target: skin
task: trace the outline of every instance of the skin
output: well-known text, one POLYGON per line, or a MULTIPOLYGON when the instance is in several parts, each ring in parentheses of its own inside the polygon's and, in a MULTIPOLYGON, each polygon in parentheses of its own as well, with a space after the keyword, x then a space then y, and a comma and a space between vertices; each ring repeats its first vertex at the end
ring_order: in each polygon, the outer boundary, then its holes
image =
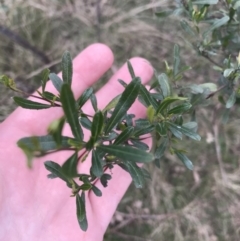
MULTIPOLYGON (((99 181, 95 184, 102 190, 102 197, 97 197, 91 192, 86 194, 86 203, 88 223, 88 231, 82 232, 79 227, 76 216, 76 211, 75 198, 70 197, 71 191, 61 179, 47 179, 48 172, 42 163, 47 160, 57 161, 61 165, 69 156, 70 152, 62 152, 36 159, 31 170, 26 167, 26 158, 22 151, 17 147, 16 143, 21 137, 36 135, 46 135, 48 125, 54 120, 62 116, 62 109, 57 107, 50 109, 37 111, 17 108, 0 126, 0 240, 5 241, 25 240, 40 241, 67 241, 65 240, 78 241, 83 240, 92 241, 103 240, 103 236, 116 209, 120 201, 127 189, 131 181, 129 174, 117 167, 113 168, 112 177, 107 188, 102 187, 99 181)), ((81 52, 73 61, 73 78, 72 87, 75 97, 79 97, 84 90, 93 84, 111 67, 114 57, 110 49, 106 46, 102 44, 93 44, 81 52)), ((104 108, 106 104, 115 96, 123 91, 123 87, 118 83, 117 79, 122 79, 128 83, 131 79, 126 64, 121 67, 101 90, 97 92, 98 105, 99 109, 104 108)), ((130 60, 137 76, 141 77, 143 83, 147 83, 151 78, 153 73, 153 69, 147 61, 141 58, 134 58, 130 60)), ((145 110, 140 104, 134 104, 129 112, 134 113, 139 117, 144 116, 145 110)), ((79 168, 79 172, 84 173, 88 173, 91 162, 88 158, 84 163, 80 163, 79 168)), ((90 103, 86 103, 83 110, 90 114, 94 113, 90 103)), ((46 90, 56 93, 54 88, 49 81, 46 90)), ((64 135, 71 136, 71 131, 67 125, 64 130, 64 135)), ((86 139, 90 136, 86 133, 86 139)))

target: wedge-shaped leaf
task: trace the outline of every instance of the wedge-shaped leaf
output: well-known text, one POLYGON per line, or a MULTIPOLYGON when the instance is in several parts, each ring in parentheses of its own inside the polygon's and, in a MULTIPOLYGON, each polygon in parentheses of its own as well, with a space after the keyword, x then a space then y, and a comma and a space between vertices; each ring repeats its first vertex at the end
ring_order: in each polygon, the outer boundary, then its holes
POLYGON ((155 110, 157 109, 158 105, 157 101, 152 97, 150 93, 146 88, 145 86, 141 84, 140 89, 140 95, 146 104, 148 108, 148 106, 153 106, 155 110))
POLYGON ((193 165, 192 163, 185 154, 181 153, 182 152, 175 151, 175 153, 177 156, 183 163, 188 169, 193 170, 193 165))
POLYGON ((135 77, 136 77, 131 63, 128 59, 127 63, 128 69, 130 74, 133 80, 135 77))
POLYGON ((236 100, 236 93, 237 92, 233 91, 226 103, 226 108, 230 108, 235 104, 236 100))
POLYGON ((69 181, 67 176, 63 173, 62 168, 58 163, 51 161, 45 161, 44 164, 46 169, 51 172, 50 178, 54 176, 55 177, 57 177, 61 179, 67 183, 69 187, 70 185, 71 187, 71 185, 69 181))
POLYGON ((207 4, 208 5, 212 5, 217 4, 219 0, 196 0, 191 2, 193 3, 191 4, 196 4, 203 5, 207 4))
POLYGON ((49 77, 50 71, 49 69, 45 69, 41 72, 41 76, 42 88, 42 92, 44 92, 45 91, 46 83, 47 82, 49 77))
POLYGON ((93 88, 91 87, 87 89, 82 93, 82 94, 77 101, 78 105, 78 108, 81 109, 84 104, 88 101, 93 93, 93 88))
POLYGON ((86 191, 90 190, 92 187, 91 183, 85 183, 81 185, 80 188, 81 190, 86 191))
POLYGON ((101 134, 103 127, 104 121, 104 117, 102 112, 101 111, 97 111, 94 116, 93 119, 93 121, 91 127, 91 137, 92 137, 94 142, 99 138, 97 137, 101 134))
POLYGON ((149 153, 132 147, 128 146, 106 145, 101 145, 97 147, 97 150, 103 151, 111 155, 115 156, 123 161, 130 160, 128 161, 143 163, 147 163, 152 161, 153 160, 153 156, 152 153, 149 153))
POLYGON ((94 110, 96 112, 98 109, 97 99, 94 93, 92 93, 91 97, 90 95, 90 100, 94 110))
POLYGON ((134 131, 134 127, 130 127, 132 126, 128 127, 118 135, 118 136, 114 142, 115 145, 118 145, 123 143, 131 137, 134 131))
POLYGON ((70 86, 71 86, 72 80, 72 59, 70 54, 67 50, 66 53, 65 51, 62 57, 62 75, 63 81, 64 83, 68 83, 69 85, 70 86))
POLYGON ((78 173, 77 172, 78 156, 76 151, 75 153, 66 160, 62 166, 62 171, 67 177, 71 178, 76 177, 78 173))
POLYGON ((79 124, 78 119, 78 114, 74 97, 70 87, 68 84, 63 84, 62 87, 61 91, 60 98, 65 115, 67 120, 69 124, 73 134, 78 140, 82 140, 83 138, 83 132, 79 124))
POLYGON ((144 119, 140 119, 142 118, 138 119, 135 121, 135 127, 144 128, 146 128, 150 126, 152 124, 148 121, 150 120, 144 119))
POLYGON ((160 136, 166 136, 167 134, 167 130, 168 132, 167 127, 167 126, 165 122, 161 122, 156 125, 156 130, 160 136))
POLYGON ((132 81, 125 89, 120 98, 107 124, 106 123, 105 132, 106 134, 110 132, 119 121, 123 118, 127 111, 132 105, 135 101, 138 95, 141 83, 139 78, 136 78, 132 80, 132 81))
POLYGON ((162 91, 162 93, 164 97, 165 98, 171 95, 171 89, 168 79, 167 75, 163 73, 164 74, 160 74, 158 77, 158 82, 160 87, 162 91))
POLYGON ((175 137, 181 140, 182 140, 182 136, 181 127, 169 122, 167 122, 168 128, 175 137))
POLYGON ((101 190, 94 185, 92 185, 92 190, 96 196, 101 197, 102 195, 102 194, 101 190))
POLYGON ((51 107, 51 105, 44 104, 36 102, 26 99, 25 99, 21 97, 16 96, 12 98, 14 99, 14 100, 17 105, 23 107, 21 108, 32 109, 38 110, 41 109, 47 109, 51 107))
POLYGON ((101 183, 104 187, 107 187, 108 183, 109 179, 110 181, 111 179, 112 178, 110 174, 104 173, 101 177, 100 179, 101 183))
POLYGON ((93 149, 92 152, 92 163, 91 172, 97 177, 101 177, 103 173, 103 171, 102 162, 100 158, 99 159, 98 151, 97 151, 93 149))
POLYGON ((214 30, 224 25, 230 20, 229 16, 225 15, 227 16, 225 16, 220 19, 216 19, 213 23, 208 30, 203 33, 203 37, 205 37, 214 30))
POLYGON ((183 101, 188 99, 184 97, 168 97, 164 99, 159 106, 157 110, 157 113, 161 113, 162 115, 163 111, 167 110, 167 109, 170 105, 171 104, 174 102, 179 101, 183 101))
MULTIPOLYGON (((44 136, 39 136, 25 137, 20 139, 17 143, 20 148, 24 147, 34 152, 46 152, 48 151, 57 149, 58 147, 54 139, 51 135, 48 135, 44 136)), ((71 139, 71 138, 63 136, 62 139, 60 147, 65 148, 70 147, 69 143, 68 145, 68 140, 71 139)))
POLYGON ((60 147, 62 142, 62 131, 64 126, 65 120, 65 118, 63 117, 57 120, 52 121, 48 128, 48 133, 51 134, 58 147, 60 147))
POLYGON ((76 201, 77 213, 77 217, 80 227, 83 231, 87 231, 85 230, 84 230, 82 225, 84 220, 86 219, 86 216, 85 203, 82 198, 78 193, 76 196, 76 201))
POLYGON ((174 75, 177 75, 179 70, 180 60, 180 52, 179 47, 176 43, 174 46, 174 57, 173 55, 174 59, 173 70, 174 75))
POLYGON ((124 163, 126 166, 133 180, 134 184, 136 188, 142 188, 144 184, 145 180, 144 175, 140 167, 138 167, 136 163, 128 161, 124 163))
POLYGON ((189 110, 192 106, 189 102, 185 102, 187 103, 184 103, 175 107, 168 111, 168 114, 180 114, 189 110))
POLYGON ((121 93, 120 95, 118 95, 112 99, 102 111, 104 114, 107 110, 108 111, 112 109, 115 108, 118 102, 121 97, 121 93))
POLYGON ((52 83, 56 89, 60 94, 61 90, 61 89, 63 82, 60 77, 58 77, 55 73, 51 73, 50 72, 49 77, 52 83))

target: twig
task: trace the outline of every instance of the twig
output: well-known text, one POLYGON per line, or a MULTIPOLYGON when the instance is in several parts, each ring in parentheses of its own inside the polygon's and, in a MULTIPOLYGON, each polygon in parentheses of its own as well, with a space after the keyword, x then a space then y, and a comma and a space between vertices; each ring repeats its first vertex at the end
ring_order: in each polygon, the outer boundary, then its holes
POLYGON ((206 98, 207 99, 209 99, 210 98, 223 89, 228 86, 228 83, 220 87, 215 91, 210 93, 206 98))
POLYGON ((0 34, 4 35, 19 45, 26 49, 31 51, 31 52, 37 56, 46 64, 50 63, 50 62, 49 58, 45 55, 45 53, 38 49, 34 46, 32 45, 27 41, 15 33, 11 30, 6 27, 0 25, 0 34))

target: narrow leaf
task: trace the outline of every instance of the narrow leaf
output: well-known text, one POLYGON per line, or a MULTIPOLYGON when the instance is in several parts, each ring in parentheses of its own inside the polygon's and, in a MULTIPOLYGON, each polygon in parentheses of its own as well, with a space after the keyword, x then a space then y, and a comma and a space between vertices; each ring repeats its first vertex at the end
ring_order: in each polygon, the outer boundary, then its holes
POLYGON ((193 170, 193 165, 191 161, 189 160, 187 156, 180 152, 176 151, 175 152, 175 153, 177 156, 183 163, 188 169, 193 170))
POLYGON ((101 133, 103 128, 104 120, 104 119, 103 115, 101 111, 97 111, 94 116, 93 119, 93 121, 91 127, 91 135, 93 139, 94 143, 96 141, 98 137, 101 133))
POLYGON ((85 219, 86 215, 85 206, 84 202, 79 194, 77 194, 76 197, 76 201, 77 213, 77 217, 79 224, 85 219))
POLYGON ((44 92, 45 91, 46 83, 47 82, 49 77, 50 71, 49 69, 45 69, 41 72, 41 76, 42 88, 42 92, 44 92))
POLYGON ((62 87, 61 91, 60 98, 62 105, 62 107, 66 116, 66 118, 69 124, 73 134, 78 140, 82 140, 83 138, 83 133, 78 121, 78 114, 76 109, 75 100, 73 94, 69 85, 67 84, 63 84, 62 87))
POLYGON ((168 139, 166 138, 164 138, 160 145, 156 148, 156 150, 154 154, 155 158, 155 162, 156 166, 160 168, 160 158, 163 156, 166 149, 168 145, 168 139))
POLYGON ((153 156, 152 154, 129 146, 125 146, 109 145, 108 146, 104 145, 101 145, 97 147, 97 150, 103 151, 111 155, 115 156, 123 161, 127 160, 135 162, 144 163, 150 162, 153 160, 153 156))
POLYGON ((135 77, 136 77, 132 66, 130 61, 128 59, 127 63, 128 69, 130 74, 133 80, 135 77))
POLYGON ((67 50, 66 53, 65 51, 62 57, 62 75, 63 81, 64 83, 68 83, 69 85, 70 86, 71 86, 72 80, 72 59, 70 54, 67 50))
POLYGON ((139 78, 136 78, 132 80, 132 81, 125 89, 121 96, 121 97, 118 102, 105 128, 105 132, 106 134, 110 132, 114 126, 118 123, 135 101, 138 95, 141 83, 139 78))
POLYGON ((29 109, 33 109, 37 110, 42 109, 47 109, 53 106, 49 105, 48 105, 32 101, 31 100, 25 99, 21 97, 16 96, 12 98, 14 99, 14 100, 16 104, 17 104, 23 108, 29 109))
POLYGON ((167 75, 163 73, 164 74, 159 75, 158 78, 158 82, 162 91, 162 93, 165 98, 171 95, 171 87, 170 87, 167 75))
POLYGON ((56 91, 57 89, 60 94, 61 90, 61 89, 63 82, 60 77, 59 77, 54 73, 50 73, 49 77, 52 82, 52 83, 56 89, 56 91))
POLYGON ((101 159, 100 159, 96 150, 92 150, 92 163, 91 172, 97 177, 101 177, 103 173, 103 169, 101 159))
POLYGON ((230 108, 235 104, 236 100, 236 93, 237 92, 233 91, 226 103, 226 108, 230 109, 228 108, 230 108))
POLYGON ((177 74, 179 70, 180 58, 179 51, 179 47, 176 43, 174 46, 174 60, 173 69, 174 75, 178 75, 177 74))
POLYGON ((97 100, 95 95, 93 92, 92 95, 90 97, 91 103, 95 112, 98 110, 97 104, 97 100))
POLYGON ((123 143, 131 137, 134 131, 134 127, 130 127, 132 126, 128 127, 118 135, 118 136, 114 142, 115 145, 121 144, 123 143))
POLYGON ((101 190, 94 185, 92 185, 92 190, 96 196, 101 197, 102 195, 102 194, 101 190))
POLYGON ((189 110, 192 106, 189 102, 185 102, 187 103, 184 103, 175 107, 168 111, 169 116, 171 114, 180 114, 189 110))
POLYGON ((166 136, 167 134, 167 127, 165 122, 161 122, 156 125, 156 130, 160 136, 166 136))
POLYGON ((93 93, 93 88, 89 87, 91 88, 86 89, 82 94, 77 101, 78 105, 78 108, 81 109, 84 104, 88 101, 93 93))
POLYGON ((157 109, 158 105, 157 101, 152 97, 150 93, 146 88, 145 86, 141 84, 140 89, 140 96, 142 97, 144 101, 147 105, 147 107, 149 106, 153 106, 155 110, 157 109))
POLYGON ((112 99, 102 111, 104 114, 107 110, 108 111, 112 109, 115 108, 118 102, 121 97, 121 93, 120 95, 118 95, 112 99))
MULTIPOLYGON (((82 202, 81 206, 82 204, 81 214, 83 215, 81 215, 83 219, 80 222, 79 218, 78 220, 81 230, 86 231, 88 227, 88 223, 86 214, 85 201, 85 192, 82 192, 81 197, 80 197, 82 201, 82 202)), ((80 212, 78 212, 79 211, 81 211, 78 208, 78 203, 77 206, 77 216, 78 218, 78 214, 80 214, 80 212)), ((76 202, 78 202, 77 200, 76 202)))

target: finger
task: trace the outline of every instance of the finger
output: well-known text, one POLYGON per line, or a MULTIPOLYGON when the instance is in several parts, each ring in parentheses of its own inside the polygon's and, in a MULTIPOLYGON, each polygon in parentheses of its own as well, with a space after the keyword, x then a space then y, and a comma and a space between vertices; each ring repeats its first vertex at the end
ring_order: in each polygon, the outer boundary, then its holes
MULTIPOLYGON (((72 89, 75 96, 79 96, 85 89, 93 84, 111 67, 113 60, 113 55, 110 49, 106 46, 102 44, 93 44, 84 50, 74 59, 73 64, 73 70, 72 89)), ((14 132, 16 138, 16 127, 21 127, 19 132, 26 133, 32 135, 42 135, 46 134, 46 130, 50 122, 62 116, 63 114, 62 109, 58 107, 42 110, 30 110, 19 108, 11 114, 8 118, 2 125, 2 129, 3 131, 6 124, 9 128, 14 132)), ((47 82, 46 90, 56 93, 56 91, 53 86, 51 82, 47 82)))

